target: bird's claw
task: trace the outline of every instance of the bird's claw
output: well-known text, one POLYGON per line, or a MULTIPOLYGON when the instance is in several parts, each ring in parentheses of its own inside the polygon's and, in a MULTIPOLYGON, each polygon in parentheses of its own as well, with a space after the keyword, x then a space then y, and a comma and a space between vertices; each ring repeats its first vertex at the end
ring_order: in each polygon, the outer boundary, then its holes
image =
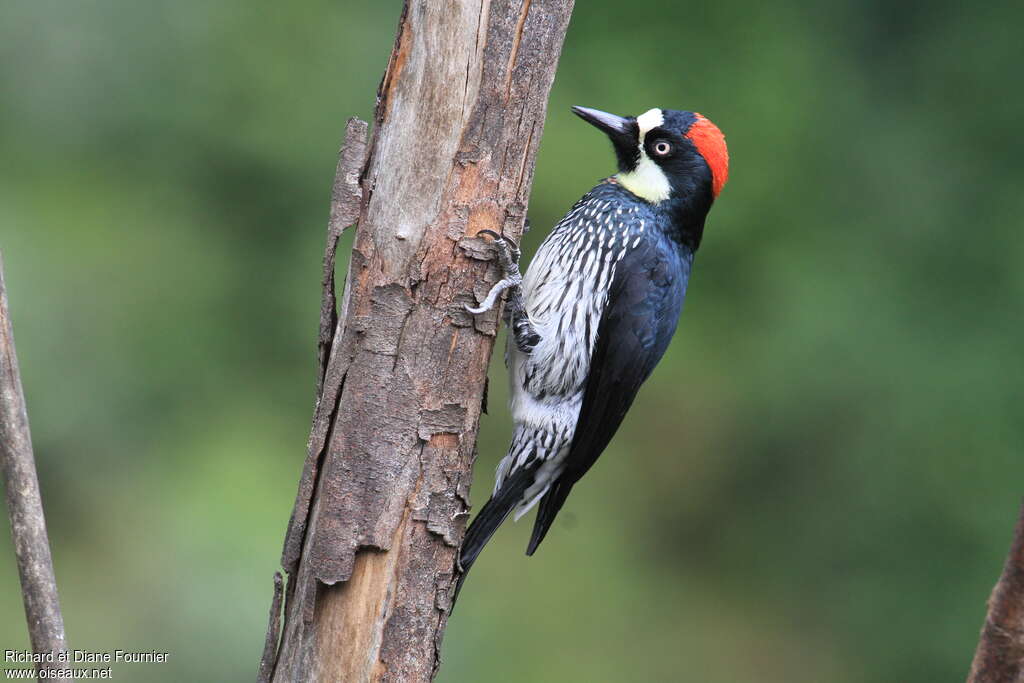
POLYGON ((518 267, 512 276, 503 279, 493 286, 479 307, 473 307, 468 304, 464 305, 466 310, 475 315, 484 313, 492 309, 496 303, 499 296, 507 289, 520 287, 522 279, 518 274, 518 267))
MULTIPOLYGON (((516 243, 493 230, 487 229, 482 229, 476 234, 479 236, 486 235, 490 237, 494 240, 493 244, 496 248, 499 262, 503 268, 505 278, 509 277, 510 272, 509 264, 517 265, 521 256, 521 251, 519 247, 516 243)), ((515 274, 519 273, 518 268, 515 268, 515 274)))
POLYGON ((542 340, 533 327, 526 312, 521 289, 523 279, 518 264, 521 254, 518 245, 493 230, 484 229, 477 232, 478 236, 486 235, 493 239, 498 262, 502 272, 502 279, 492 287, 485 298, 477 308, 469 305, 464 306, 469 313, 476 315, 484 313, 492 309, 503 292, 510 290, 506 313, 518 348, 525 353, 529 353, 542 340))
POLYGON ((521 252, 518 245, 493 230, 483 229, 476 234, 480 236, 485 235, 492 238, 498 262, 502 272, 502 279, 491 288, 483 302, 477 307, 465 305, 466 310, 475 315, 483 313, 492 309, 496 303, 499 296, 506 290, 512 288, 518 289, 522 283, 522 278, 518 265, 521 252))

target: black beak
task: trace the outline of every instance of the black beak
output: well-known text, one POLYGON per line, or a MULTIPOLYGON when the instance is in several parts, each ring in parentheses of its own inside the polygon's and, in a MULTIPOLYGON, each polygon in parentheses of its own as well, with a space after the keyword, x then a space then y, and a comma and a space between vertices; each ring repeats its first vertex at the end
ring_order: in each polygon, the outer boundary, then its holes
POLYGON ((639 130, 635 117, 622 117, 594 109, 577 106, 573 106, 572 111, 581 118, 606 133, 610 139, 615 149, 620 171, 629 171, 634 169, 639 158, 638 146, 639 138, 639 130))
POLYGON ((591 124, 603 131, 611 137, 631 134, 630 119, 619 116, 594 109, 577 106, 573 106, 572 111, 581 118, 591 124))

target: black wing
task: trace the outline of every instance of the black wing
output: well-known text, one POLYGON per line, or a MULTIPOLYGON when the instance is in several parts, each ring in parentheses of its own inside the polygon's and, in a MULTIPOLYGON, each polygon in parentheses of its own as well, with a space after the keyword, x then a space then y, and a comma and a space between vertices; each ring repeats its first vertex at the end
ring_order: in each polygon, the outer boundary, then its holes
POLYGON ((684 297, 693 255, 661 239, 649 238, 645 243, 629 253, 618 263, 606 306, 602 314, 576 429, 563 472, 541 500, 527 553, 531 556, 543 539, 573 486, 595 462, 615 434, 642 384, 649 376, 667 348, 676 328, 684 297))

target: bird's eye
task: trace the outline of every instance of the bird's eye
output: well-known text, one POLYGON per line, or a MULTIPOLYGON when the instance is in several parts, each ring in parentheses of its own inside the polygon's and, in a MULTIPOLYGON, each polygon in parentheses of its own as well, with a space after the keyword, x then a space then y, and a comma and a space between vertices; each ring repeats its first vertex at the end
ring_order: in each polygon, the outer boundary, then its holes
POLYGON ((671 152, 672 148, 671 144, 668 141, 660 140, 655 142, 652 148, 654 153, 659 156, 667 156, 671 152))

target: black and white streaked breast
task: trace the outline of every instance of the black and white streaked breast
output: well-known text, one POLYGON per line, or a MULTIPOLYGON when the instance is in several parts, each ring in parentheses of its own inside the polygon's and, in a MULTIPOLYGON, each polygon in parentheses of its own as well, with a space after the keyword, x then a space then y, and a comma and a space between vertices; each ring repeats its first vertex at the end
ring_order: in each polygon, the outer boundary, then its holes
POLYGON ((527 354, 520 352, 514 343, 509 343, 507 353, 511 379, 511 413, 516 425, 512 446, 497 470, 495 490, 500 490, 507 476, 516 471, 536 467, 533 481, 516 510, 516 519, 526 512, 561 474, 576 430, 599 329, 619 263, 634 252, 656 252, 665 238, 656 227, 655 209, 618 184, 606 180, 581 198, 545 239, 527 270, 522 288, 530 320, 542 340, 527 354))
POLYGON ((538 400, 559 400, 582 389, 595 343, 598 324, 618 262, 644 240, 654 219, 648 206, 635 200, 629 193, 613 183, 603 183, 579 200, 548 236, 530 265, 524 281, 524 293, 530 318, 543 340, 527 360, 522 387, 538 400))

